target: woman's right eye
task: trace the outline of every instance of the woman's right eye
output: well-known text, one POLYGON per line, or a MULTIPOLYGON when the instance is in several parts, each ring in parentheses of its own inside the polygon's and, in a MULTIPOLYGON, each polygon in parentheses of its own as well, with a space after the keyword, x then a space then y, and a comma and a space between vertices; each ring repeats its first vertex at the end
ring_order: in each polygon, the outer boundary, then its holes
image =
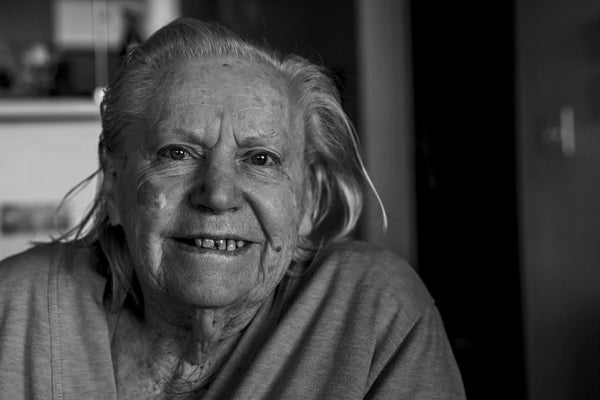
POLYGON ((181 147, 177 146, 170 146, 165 148, 164 148, 159 151, 159 155, 162 157, 169 158, 173 160, 183 160, 189 157, 191 157, 190 156, 189 152, 185 149, 181 147))

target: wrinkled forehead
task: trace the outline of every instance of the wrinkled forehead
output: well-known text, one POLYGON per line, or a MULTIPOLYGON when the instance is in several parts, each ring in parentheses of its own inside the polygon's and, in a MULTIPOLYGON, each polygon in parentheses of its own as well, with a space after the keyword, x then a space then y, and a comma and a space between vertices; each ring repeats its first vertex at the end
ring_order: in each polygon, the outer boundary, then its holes
POLYGON ((291 96, 283 76, 272 67, 234 58, 214 58, 206 60, 189 60, 169 66, 163 72, 156 85, 156 97, 152 104, 150 115, 154 126, 177 124, 189 126, 208 123, 213 119, 226 114, 240 130, 282 131, 287 135, 292 134, 296 125, 291 96))
POLYGON ((231 57, 214 57, 200 60, 181 60, 165 67, 159 77, 158 85, 166 88, 181 89, 191 84, 204 87, 209 90, 229 89, 233 88, 241 93, 254 89, 259 86, 272 90, 273 94, 277 94, 281 96, 287 95, 287 89, 282 74, 273 67, 264 64, 231 57))

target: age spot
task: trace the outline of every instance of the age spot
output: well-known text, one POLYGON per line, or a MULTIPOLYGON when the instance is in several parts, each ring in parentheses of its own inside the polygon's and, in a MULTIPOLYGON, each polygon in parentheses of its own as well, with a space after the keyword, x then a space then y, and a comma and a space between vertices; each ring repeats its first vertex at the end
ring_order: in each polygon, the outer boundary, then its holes
POLYGON ((166 206, 167 202, 165 193, 164 188, 154 184, 151 182, 144 182, 139 189, 137 193, 137 203, 146 207, 158 209, 162 209, 166 206))

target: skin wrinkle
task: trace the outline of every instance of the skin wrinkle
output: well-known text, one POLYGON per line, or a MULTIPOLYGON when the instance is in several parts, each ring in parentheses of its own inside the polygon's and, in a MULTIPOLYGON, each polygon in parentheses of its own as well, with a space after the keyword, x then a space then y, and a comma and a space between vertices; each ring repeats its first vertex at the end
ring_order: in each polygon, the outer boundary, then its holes
MULTIPOLYGON (((189 100, 179 99, 174 99, 172 103, 175 107, 187 106, 202 105, 202 106, 219 108, 220 104, 211 99, 203 98, 201 100, 194 98, 189 100)), ((207 95, 205 94, 210 94, 211 91, 200 88, 194 92, 198 92, 194 95, 200 97, 207 95)), ((268 110, 263 107, 253 107, 249 109, 258 109, 264 112, 270 112, 274 115, 278 115, 270 110, 268 110)), ((229 97, 234 98, 242 98, 247 97, 247 95, 241 94, 233 94, 229 97)))
MULTIPOLYGON (((126 215, 125 233, 144 294, 146 319, 140 333, 156 332, 160 346, 152 341, 152 347, 161 349, 151 363, 161 365, 157 380, 159 386, 185 382, 201 382, 218 367, 236 340, 237 332, 250 321, 266 297, 276 286, 288 269, 298 236, 297 229, 289 229, 299 226, 304 199, 303 174, 304 139, 300 140, 292 132, 303 132, 292 122, 300 119, 290 113, 290 104, 285 86, 277 82, 266 85, 253 75, 250 79, 237 79, 246 76, 234 67, 234 79, 221 80, 234 89, 248 81, 247 89, 257 84, 257 90, 234 91, 223 97, 214 97, 208 85, 199 85, 205 90, 199 102, 197 86, 182 78, 176 82, 187 82, 182 88, 166 84, 166 101, 157 100, 150 107, 155 118, 149 125, 150 129, 140 129, 147 139, 131 136, 129 149, 141 149, 127 155, 130 160, 119 191, 132 193, 119 201, 126 215), (223 268, 203 267, 190 269, 188 264, 191 259, 172 246, 165 246, 162 237, 204 227, 221 226, 224 230, 252 236, 260 246, 248 253, 248 262, 234 274, 222 275, 223 268), (235 212, 219 210, 211 215, 190 206, 190 196, 199 196, 196 204, 212 207, 213 195, 227 194, 237 207, 235 212), (249 162, 249 156, 259 149, 274 153, 282 164, 260 167, 249 162), (178 161, 159 156, 159 151, 169 145, 177 145, 193 153, 193 157, 178 161), (230 299, 227 306, 204 308, 185 304, 187 296, 196 299, 230 299), (197 287, 189 286, 191 282, 197 282, 197 287), (263 96, 253 96, 258 90, 263 96), (191 188, 199 192, 191 195, 191 188)), ((211 76, 210 68, 204 68, 208 82, 220 82, 211 76)), ((164 76, 188 76, 180 72, 164 76)))
POLYGON ((179 375, 200 374, 193 365, 206 367, 200 376, 221 362, 227 350, 222 348, 223 343, 234 343, 237 334, 252 319, 259 307, 280 281, 291 263, 303 210, 304 192, 304 138, 294 121, 300 120, 292 113, 287 87, 274 73, 264 73, 264 67, 239 61, 231 68, 215 70, 219 60, 206 62, 194 61, 181 63, 162 76, 159 93, 166 97, 157 99, 148 107, 155 119, 148 122, 149 129, 142 129, 143 123, 127 139, 130 159, 117 187, 119 208, 123 211, 124 231, 143 293, 146 318, 139 334, 154 334, 162 344, 154 362, 172 366, 174 361, 183 356, 179 375), (252 241, 244 255, 222 258, 186 253, 167 238, 205 230, 217 229, 246 236, 252 241), (248 158, 257 151, 273 152, 281 162, 271 166, 256 165, 248 158), (179 146, 194 155, 181 160, 171 159, 159 151, 169 145, 179 146))
MULTIPOLYGON (((175 23, 175 28, 141 46, 136 58, 124 65, 123 72, 110 86, 102 106, 104 112, 103 119, 103 133, 107 134, 106 143, 111 149, 115 149, 115 156, 123 152, 125 139, 132 133, 131 128, 135 123, 137 129, 142 129, 142 123, 148 127, 143 134, 135 132, 134 146, 143 146, 151 140, 156 147, 150 147, 148 154, 156 157, 156 150, 170 143, 171 139, 179 138, 179 132, 172 132, 168 135, 160 135, 162 142, 151 138, 158 136, 155 125, 166 119, 177 120, 178 113, 174 106, 190 107, 183 114, 192 110, 193 101, 185 101, 183 96, 178 104, 171 97, 171 106, 165 105, 169 88, 175 77, 181 77, 181 70, 175 67, 184 62, 188 57, 205 60, 212 54, 223 53, 235 54, 245 60, 253 59, 254 66, 267 66, 274 69, 254 69, 252 77, 276 77, 270 85, 283 87, 280 94, 289 99, 293 108, 290 114, 307 125, 308 129, 288 129, 291 134, 297 133, 301 135, 306 132, 313 142, 305 155, 304 166, 308 160, 313 166, 311 173, 305 168, 308 175, 307 194, 302 188, 303 180, 295 176, 296 182, 300 182, 300 187, 295 191, 301 200, 295 207, 303 207, 305 201, 309 202, 312 219, 295 218, 302 221, 303 226, 310 226, 326 217, 327 212, 339 192, 344 206, 350 209, 350 214, 339 227, 332 223, 333 242, 344 236, 356 224, 352 215, 359 215, 362 202, 362 193, 359 188, 362 178, 370 182, 360 161, 344 159, 343 153, 358 155, 358 149, 353 141, 353 130, 336 101, 336 93, 332 84, 322 73, 318 67, 299 58, 292 57, 282 60, 275 55, 265 54, 258 49, 244 47, 233 37, 232 48, 228 48, 229 38, 225 35, 226 41, 214 47, 210 38, 193 49, 189 47, 191 42, 196 42, 198 37, 189 41, 184 36, 190 32, 175 23), (326 167, 328 162, 335 164, 334 159, 352 163, 343 167, 356 168, 357 180, 351 175, 348 181, 341 181, 336 171, 326 167), (158 86, 159 76, 171 78, 171 82, 163 82, 158 86), (169 42, 177 37, 184 40, 169 42), (324 204, 314 199, 325 199, 324 204), (165 65, 169 62, 173 63, 166 69, 165 65), (179 36, 170 36, 177 31, 179 36)), ((214 228, 215 225, 185 225, 195 219, 193 210, 183 207, 183 192, 174 197, 171 190, 165 191, 163 185, 173 182, 167 179, 166 183, 154 182, 150 179, 150 184, 143 188, 149 192, 144 195, 135 192, 130 198, 134 203, 143 198, 148 200, 148 206, 132 207, 126 212, 138 210, 137 216, 152 218, 173 214, 170 220, 157 221, 161 223, 133 226, 128 230, 126 239, 132 237, 131 232, 135 232, 135 236, 142 236, 152 231, 156 232, 160 230, 166 236, 177 232, 178 226, 189 228, 206 229, 214 228), (170 199, 161 209, 161 193, 170 199), (180 203, 179 207, 171 208, 171 199, 180 203)), ((104 240, 103 244, 111 265, 111 270, 118 276, 128 277, 127 268, 135 264, 138 269, 139 260, 123 265, 120 261, 128 257, 128 247, 133 248, 137 254, 152 253, 153 247, 162 245, 160 240, 142 242, 136 241, 128 246, 121 235, 115 235, 103 218, 100 223, 94 222, 92 233, 99 232, 104 240)), ((154 282, 147 287, 160 288, 162 284, 179 275, 178 262, 184 264, 190 260, 176 260, 176 249, 167 248, 161 256, 153 256, 154 261, 163 259, 169 267, 155 270, 150 278, 154 282)), ((235 317, 242 311, 237 305, 242 304, 251 305, 251 295, 241 290, 238 304, 220 308, 224 311, 219 315, 228 317, 225 327, 230 326, 231 333, 245 325, 242 318, 235 317)), ((302 237, 298 247, 292 251, 296 260, 307 260, 314 254, 319 241, 302 237)), ((189 334, 196 339, 203 334, 190 334, 192 326, 196 326, 190 313, 181 312, 181 319, 187 322, 181 326, 177 341, 189 344, 189 334)), ((160 323, 151 323, 157 328, 178 324, 179 320, 168 318, 171 304, 158 309, 149 305, 147 311, 154 308, 158 311, 147 312, 156 318, 163 317, 160 323)), ((109 216, 111 223, 114 212, 110 198, 98 196, 97 203, 91 211, 97 214, 109 216)), ((202 114, 203 119, 194 121, 196 125, 184 127, 200 137, 207 134, 209 127, 201 122, 210 120, 207 111, 197 107, 196 113, 202 114)), ((255 112, 265 114, 276 102, 258 86, 256 92, 262 95, 253 97, 254 104, 259 104, 256 99, 263 99, 259 107, 254 107, 255 112)), ((263 272, 268 261, 287 263, 289 259, 284 255, 276 255, 261 250, 259 266, 263 272), (263 257, 263 253, 271 258, 263 257)), ((211 80, 207 79, 208 84, 200 87, 210 87, 203 96, 206 100, 205 107, 216 107, 220 111, 221 103, 216 101, 212 93, 214 86, 210 88, 211 80)), ((197 76, 213 78, 211 68, 208 63, 196 62, 195 66, 197 76)), ((283 165, 291 157, 299 159, 297 151, 300 147, 292 145, 289 150, 281 151, 283 165)), ((119 293, 119 300, 112 305, 122 304, 121 295, 129 290, 128 280, 124 279, 123 284, 115 285, 115 293, 119 293)), ((236 67, 247 66, 248 61, 234 60, 229 56, 218 59, 236 67)), ((222 232, 230 232, 240 228, 240 224, 233 224, 231 219, 226 218, 222 232)), ((246 95, 256 94, 246 89, 230 94, 230 98, 244 99, 246 95)), ((189 183, 197 175, 201 180, 202 172, 194 171, 194 175, 180 181, 181 185, 190 188, 189 183)), ((164 287, 167 297, 175 297, 179 288, 164 287)), ((244 106, 239 103, 227 111, 231 113, 244 106)), ((242 219, 241 223, 250 226, 256 220, 242 219)), ((222 63, 218 69, 239 72, 238 68, 224 68, 222 63)), ((245 274, 247 281, 254 281, 253 272, 245 274)), ((260 143, 256 143, 258 149, 274 150, 260 143)), ((273 249, 276 253, 290 249, 277 246, 273 249)), ((224 86, 228 86, 228 81, 213 79, 213 82, 219 82, 224 86)), ((192 89, 197 86, 192 83, 188 88, 180 87, 177 91, 192 89)), ((198 141, 180 142, 185 145, 194 144, 199 145, 198 141)), ((306 235, 311 229, 301 228, 302 236, 306 235)), ((291 235, 283 233, 273 235, 282 238, 291 235)), ((256 268, 255 263, 247 263, 246 268, 256 268)), ((251 317, 252 312, 247 306, 244 310, 251 317)), ((235 86, 239 89, 243 83, 241 79, 235 86)), ((220 293, 217 292, 204 296, 207 298, 220 293)), ((126 154, 137 148, 130 146, 126 154)), ((214 276, 218 276, 218 272, 209 270, 214 276)), ((134 163, 131 171, 141 164, 134 163)), ((286 117, 273 115, 280 120, 286 117)), ((235 286, 236 282, 232 280, 230 286, 235 286)), ((155 303, 163 305, 159 298, 155 303)), ((263 82, 256 81, 264 86, 269 86, 263 82)), ((167 371, 171 372, 171 366, 167 366, 167 371)), ((147 329, 140 332, 146 335, 147 329)), ((235 135, 244 135, 243 131, 235 135)), ((198 180, 198 187, 203 183, 198 180)), ((269 227, 266 223, 260 226, 269 227)), ((176 184, 173 189, 180 188, 176 184)), ((217 39, 222 34, 217 33, 217 39)), ((290 141, 287 135, 285 141, 290 141)), ((141 334, 136 331, 133 335, 141 334)), ((103 171, 107 171, 103 164, 103 171)), ((81 228, 86 226, 83 222, 81 228)), ((240 280, 232 274, 236 280, 240 280)))
POLYGON ((162 209, 166 206, 168 200, 167 193, 172 193, 172 189, 176 186, 176 180, 170 178, 176 178, 181 176, 181 173, 176 173, 173 171, 162 171, 158 173, 153 173, 149 168, 141 174, 134 178, 134 182, 136 193, 137 204, 146 207, 162 209))
MULTIPOLYGON (((117 380, 131 382, 142 381, 145 388, 143 392, 157 394, 191 392, 203 384, 212 375, 205 373, 220 367, 222 361, 214 357, 205 359, 198 363, 191 364, 181 359, 172 356, 179 351, 184 336, 175 331, 175 336, 178 340, 165 340, 171 337, 172 333, 159 331, 153 339, 143 335, 139 335, 139 321, 128 321, 120 327, 127 335, 116 338, 116 347, 124 346, 131 353, 142 357, 134 365, 131 360, 123 357, 123 353, 115 352, 113 358, 116 363, 127 363, 131 366, 126 369, 117 369, 117 380), (151 379, 146 379, 146 372, 151 371, 151 379), (148 347, 153 349, 152 353, 147 351, 148 347), (125 336, 128 341, 122 341, 125 336)), ((235 342, 235 337, 227 337, 218 344, 216 351, 226 356, 232 349, 235 342)), ((119 395, 123 396, 128 393, 128 388, 119 387, 119 395)), ((189 353, 192 348, 188 348, 185 353, 189 353)), ((198 354, 203 354, 200 349, 198 354)), ((132 390, 132 394, 136 393, 132 390)))
POLYGON ((140 187, 137 191, 137 203, 143 206, 153 208, 159 209, 164 209, 167 204, 167 197, 165 193, 170 192, 167 190, 163 190, 161 186, 147 179, 147 180, 142 181, 140 187))
MULTIPOLYGON (((296 194, 294 189, 298 186, 289 173, 284 173, 283 176, 288 182, 287 188, 291 191, 289 198, 296 199, 298 198, 297 192, 296 194)), ((278 238, 271 238, 271 247, 278 253, 282 252, 282 247, 277 239, 278 238)), ((296 243, 298 239, 297 235, 291 235, 290 237, 282 238, 281 241, 282 242, 296 243)), ((261 268, 262 279, 266 279, 269 275, 270 271, 261 268)), ((291 258, 291 254, 283 254, 279 257, 291 258)), ((299 157, 303 153, 303 149, 301 150, 297 149, 298 151, 297 156, 299 157)), ((268 215, 264 215, 263 218, 259 218, 259 222, 269 217, 268 215)), ((303 171, 293 171, 303 177, 303 171)), ((300 226, 300 221, 294 221, 294 226, 300 226)), ((277 283, 280 280, 282 276, 276 276, 277 283)), ((304 198, 305 197, 301 196, 301 203, 304 203, 304 198)), ((299 206, 295 203, 292 208, 296 208, 299 206)), ((303 204, 299 205, 302 209, 303 204)), ((252 201, 251 199, 248 201, 252 201)))
MULTIPOLYGON (((279 92, 290 96, 289 90, 283 82, 283 75, 278 71, 270 69, 259 71, 256 76, 251 77, 239 84, 238 90, 243 89, 245 94, 236 92, 229 95, 233 97, 243 97, 254 92, 254 87, 258 84, 262 84, 261 79, 271 80, 274 85, 279 92)), ((167 68, 167 71, 162 74, 157 83, 160 88, 157 92, 162 92, 166 90, 171 90, 176 91, 186 84, 185 78, 175 75, 174 69, 167 68), (169 81, 170 79, 175 79, 175 84, 167 85, 164 83, 169 81)), ((171 109, 176 109, 183 106, 196 104, 211 105, 206 99, 205 94, 211 92, 209 88, 201 87, 188 90, 195 100, 186 104, 182 98, 176 99, 176 102, 171 109), (199 102, 197 98, 202 98, 203 100, 199 102)), ((154 109, 152 109, 150 114, 158 117, 152 125, 154 125, 161 120, 165 120, 168 115, 162 114, 171 108, 162 106, 162 111, 154 109)), ((278 111, 271 114, 278 116, 288 112, 285 105, 278 99, 272 99, 270 101, 272 107, 278 104, 278 111)), ((206 75, 208 70, 207 66, 202 65, 196 69, 201 77, 206 75)), ((253 109, 269 112, 270 110, 265 107, 254 107, 253 109)), ((240 60, 234 59, 233 64, 240 65, 244 63, 240 60)), ((256 97, 260 99, 256 94, 252 94, 256 97)), ((261 104, 265 104, 261 98, 261 104)))

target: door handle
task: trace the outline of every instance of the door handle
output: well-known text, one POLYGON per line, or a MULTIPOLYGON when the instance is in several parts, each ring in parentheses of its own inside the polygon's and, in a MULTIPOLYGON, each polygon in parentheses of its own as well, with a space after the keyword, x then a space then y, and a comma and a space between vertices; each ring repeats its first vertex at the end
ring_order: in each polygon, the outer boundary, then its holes
POLYGON ((576 152, 575 127, 574 116, 574 109, 570 106, 563 106, 560 110, 560 125, 545 129, 543 133, 543 140, 547 146, 552 147, 558 146, 563 156, 567 158, 573 157, 576 152))

